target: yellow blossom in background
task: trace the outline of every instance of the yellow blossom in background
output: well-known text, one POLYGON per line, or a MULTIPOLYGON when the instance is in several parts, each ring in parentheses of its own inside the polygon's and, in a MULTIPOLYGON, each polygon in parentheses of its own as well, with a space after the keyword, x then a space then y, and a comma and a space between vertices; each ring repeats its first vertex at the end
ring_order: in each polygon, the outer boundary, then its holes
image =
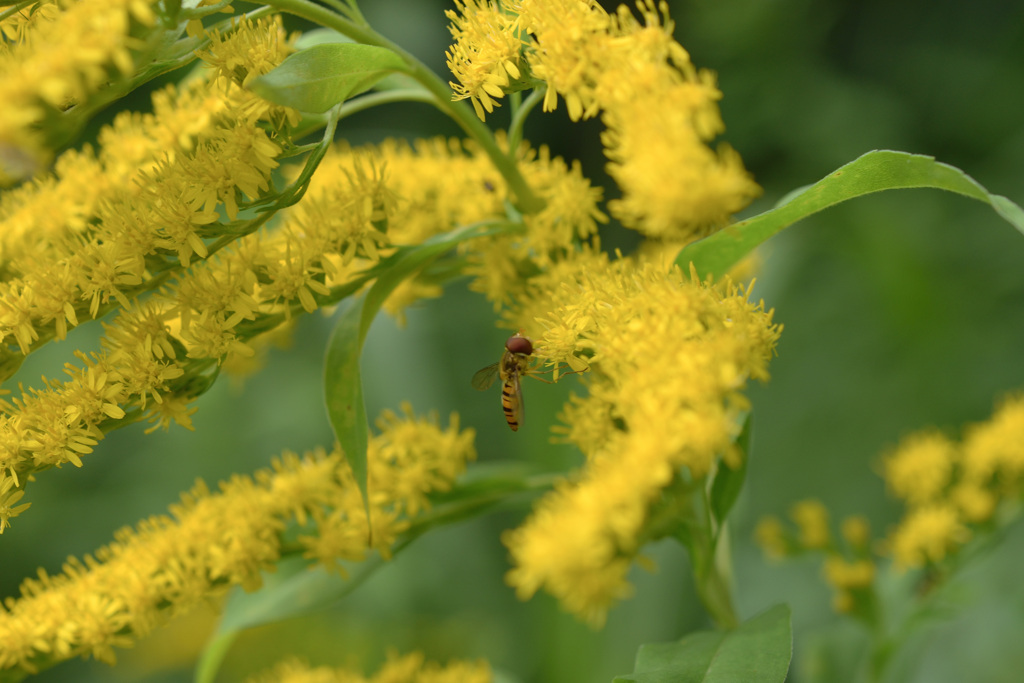
POLYGON ((990 420, 971 426, 966 432, 962 448, 963 453, 962 460, 963 478, 968 482, 979 485, 992 485, 994 489, 1005 495, 1018 495, 1024 473, 1024 395, 1016 394, 1005 399, 998 407, 990 420))
POLYGON ((861 515, 857 515, 844 518, 841 523, 841 535, 851 549, 856 552, 862 552, 867 550, 871 539, 870 525, 867 519, 861 515))
POLYGON ((903 439, 893 452, 887 455, 883 462, 886 484, 893 495, 904 500, 912 507, 929 503, 940 497, 952 479, 954 464, 958 456, 955 445, 948 437, 936 431, 915 433, 903 439))
POLYGON ((506 577, 524 599, 542 587, 555 595, 566 608, 593 624, 600 624, 610 604, 628 594, 627 573, 639 550, 640 536, 650 506, 684 467, 695 479, 706 475, 719 455, 729 467, 739 465, 735 442, 747 403, 741 392, 748 378, 763 379, 780 330, 760 305, 748 301, 744 290, 730 285, 720 288, 683 278, 677 268, 668 272, 622 259, 603 270, 578 269, 571 280, 552 284, 546 294, 532 288, 528 295, 551 299, 556 306, 535 323, 547 331, 536 339, 535 354, 551 365, 578 362, 577 352, 586 356, 588 397, 574 397, 565 410, 566 436, 588 456, 584 470, 543 499, 524 525, 504 537, 516 565, 506 577))
POLYGON ((837 554, 829 554, 824 563, 824 573, 826 580, 836 591, 833 601, 833 606, 836 611, 842 613, 849 612, 854 608, 856 600, 855 596, 856 592, 870 587, 874 581, 876 570, 873 560, 863 559, 850 561, 837 554))
POLYGON ((797 502, 791 507, 790 517, 796 528, 795 534, 777 518, 769 516, 761 519, 755 527, 754 537, 766 557, 777 560, 794 555, 801 551, 819 551, 824 552, 823 577, 833 589, 833 609, 839 613, 851 613, 860 610, 870 611, 873 600, 873 585, 877 570, 875 561, 871 557, 870 528, 867 520, 861 516, 845 517, 840 525, 842 538, 847 542, 845 549, 837 548, 832 539, 828 511, 821 501, 810 499, 797 502))
POLYGON ((887 540, 888 549, 898 568, 919 568, 928 562, 940 562, 949 552, 969 539, 970 533, 961 520, 954 507, 947 504, 938 504, 918 508, 911 511, 890 534, 887 540))
POLYGON ((398 327, 405 327, 407 322, 405 311, 416 302, 430 298, 438 298, 442 296, 443 290, 442 285, 429 283, 415 278, 411 278, 404 281, 394 289, 382 306, 383 310, 394 318, 398 327))
POLYGON ((845 555, 840 553, 830 537, 827 508, 817 500, 802 501, 794 505, 790 515, 797 528, 798 540, 776 518, 762 518, 755 530, 755 538, 767 557, 778 558, 793 554, 794 546, 825 551, 824 578, 835 590, 834 606, 838 612, 861 612, 860 616, 870 618, 875 597, 869 593, 876 569, 872 554, 892 558, 892 567, 901 572, 941 563, 957 552, 976 535, 990 532, 996 512, 1002 501, 1010 501, 1016 509, 1020 493, 1021 457, 1024 453, 1024 398, 1016 394, 1003 400, 989 420, 968 426, 960 443, 931 428, 908 435, 882 457, 882 470, 889 492, 903 501, 907 511, 879 543, 872 544, 869 522, 862 516, 845 517, 841 524, 841 536, 845 542, 845 555))
POLYGON ((326 667, 313 667, 294 659, 281 662, 267 671, 247 679, 245 683, 491 683, 493 676, 489 665, 483 660, 474 662, 452 661, 445 665, 426 661, 422 653, 412 653, 401 656, 391 651, 386 662, 374 675, 367 677, 349 669, 326 667))
POLYGON ((754 534, 755 541, 768 558, 779 560, 791 553, 790 543, 784 527, 780 519, 772 516, 768 516, 759 520, 755 527, 754 534))
POLYGON ((804 549, 822 549, 831 544, 831 537, 828 525, 828 513, 823 503, 817 500, 806 500, 795 503, 790 510, 790 516, 798 528, 798 542, 804 549))
POLYGON ((992 490, 976 482, 967 480, 960 482, 952 488, 949 494, 949 498, 966 521, 974 523, 979 523, 991 518, 996 509, 999 498, 992 490))
MULTIPOLYGON (((71 557, 57 576, 40 570, 38 578, 24 581, 19 599, 7 598, 0 613, 0 671, 19 668, 26 672, 79 655, 114 662, 114 647, 127 647, 170 617, 181 614, 237 585, 250 590, 260 587, 260 571, 271 570, 281 554, 281 533, 292 519, 306 532, 299 540, 317 561, 333 568, 339 560, 360 561, 370 549, 364 504, 348 464, 337 451, 327 454, 320 450, 301 457, 288 453, 252 478, 236 474, 214 494, 201 481, 164 515, 156 516, 116 533, 114 542, 81 561, 71 557), (311 521, 319 527, 314 534, 307 524, 311 521)), ((432 419, 416 419, 407 406, 403 417, 387 412, 377 424, 383 431, 369 440, 368 455, 373 548, 387 557, 392 540, 428 505, 427 492, 446 489, 474 455, 472 430, 460 431, 455 416, 447 430, 440 429, 432 419)))
POLYGON ((931 430, 907 437, 885 462, 887 484, 894 493, 906 499, 910 509, 887 539, 887 548, 900 568, 915 568, 931 562, 940 562, 972 536, 970 525, 985 522, 992 518, 1001 500, 1019 498, 1024 470, 1024 397, 1013 395, 1003 401, 989 420, 969 426, 961 443, 957 444, 931 430))

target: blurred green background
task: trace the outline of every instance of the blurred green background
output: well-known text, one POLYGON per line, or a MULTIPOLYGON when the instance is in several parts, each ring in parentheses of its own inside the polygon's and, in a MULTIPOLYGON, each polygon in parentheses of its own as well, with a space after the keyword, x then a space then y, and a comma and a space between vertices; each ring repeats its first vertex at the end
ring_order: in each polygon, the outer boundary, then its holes
MULTIPOLYGON (((817 561, 766 564, 749 540, 753 525, 763 513, 783 514, 795 499, 822 498, 836 517, 863 512, 881 534, 899 515, 876 474, 879 454, 910 430, 933 424, 956 434, 963 424, 986 418, 998 396, 1024 386, 1024 364, 1019 361, 1024 324, 1024 238, 979 202, 923 189, 862 198, 800 223, 766 245, 756 293, 786 326, 768 385, 752 387, 755 433, 748 485, 733 518, 739 604, 745 618, 781 601, 792 604, 796 643, 790 681, 854 681, 865 634, 831 612, 817 561)), ((768 209, 784 194, 875 148, 924 153, 962 168, 989 189, 1024 204, 1024 4, 994 1, 705 0, 670 3, 678 39, 698 65, 718 72, 726 134, 766 192, 746 213, 768 209)), ((635 572, 636 596, 612 610, 605 630, 595 632, 562 613, 545 595, 520 604, 502 582, 508 559, 498 536, 524 518, 528 499, 473 522, 437 531, 418 541, 347 601, 318 615, 251 631, 232 650, 220 680, 237 680, 291 653, 317 662, 375 667, 387 647, 424 649, 431 658, 483 657, 518 681, 600 682, 630 671, 640 643, 671 640, 709 624, 692 591, 685 553, 667 542, 648 549, 659 570, 635 572)), ((332 440, 321 404, 321 362, 330 321, 318 315, 300 322, 292 349, 273 351, 267 368, 237 388, 224 381, 200 401, 195 430, 143 435, 143 424, 112 433, 82 467, 44 473, 28 492, 34 506, 4 534, 0 548, 0 595, 14 595, 20 580, 41 566, 54 573, 68 554, 83 555, 108 541, 116 528, 165 510, 198 476, 210 483, 264 466, 283 449, 303 450, 332 440)), ((503 423, 497 390, 480 395, 468 385, 474 370, 498 359, 504 338, 489 304, 457 282, 444 295, 411 311, 406 330, 383 318, 372 329, 363 364, 369 415, 409 399, 417 411, 460 412, 463 425, 476 428, 481 462, 521 459, 560 469, 580 461, 572 449, 548 444, 549 431, 573 382, 527 385, 528 423, 515 435, 503 423)), ((1024 595, 1016 570, 1024 560, 1024 532, 1015 524, 1000 547, 984 558, 956 589, 957 610, 912 641, 890 671, 889 681, 1016 681, 1024 664, 1024 595)), ((43 681, 141 680, 184 681, 212 617, 201 616, 172 626, 123 654, 118 668, 76 660, 37 677, 43 681)), ((364 0, 363 10, 372 23, 445 76, 446 3, 429 0, 364 0)), ((596 122, 570 124, 561 110, 530 118, 526 137, 584 165, 590 177, 607 188, 596 122)), ((341 133, 355 142, 458 133, 450 122, 422 105, 377 110, 347 120, 341 133)), ((96 343, 95 322, 31 359, 16 380, 31 384, 43 373, 55 377, 73 349, 96 343)), ((609 228, 603 243, 629 246, 629 238, 609 228)), ((507 105, 489 123, 507 125, 507 105)))

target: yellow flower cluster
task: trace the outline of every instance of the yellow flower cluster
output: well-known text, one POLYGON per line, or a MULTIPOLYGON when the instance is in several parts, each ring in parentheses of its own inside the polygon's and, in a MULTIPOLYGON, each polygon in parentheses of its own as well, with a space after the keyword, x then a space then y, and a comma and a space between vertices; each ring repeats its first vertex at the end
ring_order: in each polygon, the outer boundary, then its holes
POLYGON ((769 557, 781 558, 811 549, 825 552, 825 578, 836 590, 835 605, 838 611, 871 610, 867 591, 873 581, 876 566, 869 556, 872 550, 890 555, 897 569, 917 568, 940 562, 969 540, 979 527, 992 524, 1001 499, 1019 500, 1024 484, 1024 395, 1013 395, 1004 400, 990 420, 967 427, 960 443, 932 428, 908 435, 882 459, 883 475, 889 491, 906 505, 905 515, 882 542, 872 549, 868 522, 860 517, 847 517, 841 525, 846 551, 841 553, 828 529, 828 511, 819 500, 802 501, 794 505, 789 515, 797 527, 795 534, 773 516, 761 519, 755 530, 755 539, 769 557))
MULTIPOLYGON (((134 294, 167 278, 174 269, 188 266, 194 256, 207 257, 206 239, 221 234, 217 210, 221 206, 232 220, 237 216, 239 192, 256 199, 266 189, 280 149, 258 123, 263 119, 281 115, 278 109, 211 70, 208 80, 196 82, 179 92, 171 87, 155 96, 153 115, 122 114, 98 136, 102 146, 98 156, 89 149, 65 154, 57 163, 56 172, 5 195, 0 203, 0 253, 4 272, 12 274, 0 284, 0 340, 14 339, 23 355, 38 341, 54 335, 59 339, 85 315, 96 316, 113 298, 123 307, 134 294)), ((225 60, 243 51, 260 55, 260 68, 268 69, 288 53, 279 19, 243 23, 223 41, 214 35, 213 53, 225 60), (261 51, 247 49, 253 40, 260 42, 261 51)))
POLYGON ((971 526, 985 523, 992 519, 1000 500, 1019 498, 1024 480, 1024 395, 1008 397, 999 407, 990 420, 968 427, 960 444, 932 430, 907 436, 884 460, 886 482, 890 491, 907 505, 906 516, 887 538, 888 549, 899 567, 918 567, 930 562, 938 562, 971 537, 971 526))
MULTIPOLYGON (((124 114, 100 134, 101 152, 69 152, 58 161, 57 173, 6 194, 0 202, 0 257, 8 278, 0 283, 0 339, 6 342, 4 364, 8 374, 18 367, 11 342, 25 355, 51 336, 62 338, 84 313, 95 316, 113 298, 123 309, 102 340, 103 352, 80 357, 82 367, 66 366, 67 381, 49 380, 0 406, 0 488, 23 488, 33 473, 68 462, 81 466, 81 456, 90 453, 111 422, 125 418, 127 406, 166 425, 173 421, 189 426, 188 402, 202 389, 171 385, 185 374, 185 355, 217 360, 230 350, 247 352, 245 345, 225 333, 245 318, 253 318, 256 302, 230 289, 230 273, 213 284, 210 269, 196 268, 163 294, 141 305, 133 304, 132 297, 166 280, 174 271, 188 265, 193 254, 208 255, 202 230, 216 219, 219 205, 231 216, 237 211, 236 190, 257 194, 265 188, 279 150, 258 124, 261 118, 275 115, 271 105, 254 105, 255 96, 214 76, 178 92, 171 87, 155 96, 153 115, 124 114), (236 112, 247 101, 250 119, 236 112)), ((279 18, 255 23, 243 21, 229 39, 213 39, 215 54, 232 55, 259 43, 261 65, 270 53, 280 62, 286 52, 279 18)), ((0 532, 25 506, 0 508, 0 532)))
POLYGON ((475 662, 453 661, 443 666, 433 662, 427 662, 421 653, 412 653, 402 656, 390 652, 387 661, 373 676, 367 677, 348 669, 309 666, 297 660, 287 660, 278 664, 268 671, 248 679, 246 683, 491 683, 493 676, 489 665, 483 660, 475 662))
POLYGON ((446 15, 451 21, 450 31, 455 42, 446 53, 447 65, 459 83, 450 82, 456 100, 470 98, 476 112, 481 120, 498 105, 496 100, 502 98, 511 82, 521 77, 521 54, 524 44, 515 31, 515 17, 502 10, 494 0, 455 0, 456 10, 446 10, 446 15), (486 40, 479 40, 486 35, 486 40))
POLYGON ((546 83, 545 110, 555 109, 559 94, 565 99, 571 120, 601 115, 607 128, 603 136, 610 174, 622 190, 622 198, 609 202, 610 211, 626 226, 660 239, 689 241, 725 224, 728 218, 760 193, 735 152, 723 146, 716 154, 706 144, 723 130, 717 104, 720 95, 711 72, 696 70, 685 50, 673 39, 666 3, 643 0, 638 4, 643 25, 623 6, 610 15, 594 0, 518 0, 508 5, 514 20, 495 7, 479 1, 459 4, 460 14, 449 13, 456 42, 449 51, 449 64, 462 86, 455 86, 459 97, 472 97, 478 116, 490 111, 509 83, 509 76, 528 70, 533 77, 546 83))
MULTIPOLYGON (((300 203, 286 212, 283 223, 273 231, 252 234, 191 267, 140 306, 122 296, 124 308, 106 328, 102 353, 82 358, 83 368, 68 366, 69 382, 52 381, 0 407, 0 486, 10 477, 20 489, 34 472, 67 462, 79 465, 115 419, 143 417, 166 428, 173 422, 190 427, 191 402, 203 388, 194 381, 216 362, 253 355, 252 337, 285 324, 294 312, 315 310, 358 287, 360 272, 400 245, 413 245, 454 225, 504 218, 504 187, 484 154, 459 142, 436 139, 410 145, 393 141, 356 150, 339 144, 323 160, 300 203)), ((537 156, 525 152, 523 162, 568 219, 550 211, 529 219, 525 236, 496 237, 480 242, 470 254, 479 288, 493 289, 495 296, 504 296, 512 286, 484 266, 499 254, 508 264, 510 251, 523 259, 550 260, 550 253, 567 250, 575 237, 592 233, 595 227, 597 199, 576 167, 571 168, 542 150, 537 156), (583 191, 576 200, 569 187, 583 191), (531 241, 548 249, 530 248, 531 241)), ((237 76, 240 68, 230 54, 252 52, 250 31, 265 34, 270 45, 281 45, 279 23, 242 24, 235 41, 214 39, 212 48, 229 54, 214 60, 237 76)), ((109 220, 96 248, 139 247, 139 230, 109 220)), ((397 315, 416 298, 438 292, 435 285, 413 281, 398 290, 385 306, 397 315)), ((9 287, 30 291, 20 280, 0 284, 0 323, 5 309, 25 310, 9 287)), ((139 137, 146 150, 169 134, 157 125, 153 136, 139 137)), ((148 120, 120 120, 120 131, 143 131, 148 120)), ((206 249, 193 232, 178 243, 181 249, 206 249)), ((174 129, 189 137, 188 119, 174 117, 174 129)), ((30 320, 22 327, 26 345, 38 332, 30 320)), ((25 508, 9 506, 0 513, 4 523, 25 508)), ((129 135, 107 135, 123 149, 129 135)), ((81 258, 89 249, 81 249, 67 258, 81 258)), ((55 251, 46 242, 39 247, 47 254, 55 251)), ((196 159, 181 152, 176 158, 196 159)), ((52 283, 43 289, 57 293, 52 283)), ((167 182, 149 188, 167 188, 167 182)))
POLYGON ((535 353, 552 365, 589 366, 587 398, 574 397, 564 412, 565 433, 587 456, 585 469, 540 501, 526 524, 505 536, 515 564, 507 579, 524 599, 543 586, 572 611, 595 625, 601 623, 610 604, 630 590, 625 576, 637 554, 649 509, 684 468, 692 478, 705 477, 720 456, 728 466, 736 467, 740 456, 735 444, 748 403, 741 392, 748 379, 764 379, 780 330, 762 306, 749 301, 744 290, 734 286, 717 287, 684 278, 677 268, 669 271, 623 259, 602 268, 591 267, 597 255, 582 259, 574 276, 543 293, 531 288, 529 296, 556 302, 555 308, 537 322, 548 330, 536 340, 535 353))
POLYGON ((809 499, 792 504, 789 515, 796 528, 794 533, 777 518, 769 516, 760 520, 755 529, 755 539, 767 556, 776 560, 807 551, 822 551, 825 555, 823 570, 824 577, 834 591, 833 606, 837 612, 869 612, 873 606, 872 590, 877 567, 871 557, 870 528, 866 519, 860 516, 844 517, 841 526, 842 545, 834 540, 830 529, 828 511, 821 501, 809 499))
POLYGON ((107 86, 117 77, 129 77, 135 70, 136 56, 155 35, 156 20, 150 0, 43 0, 22 4, 17 12, 6 12, 0 23, 0 31, 7 40, 0 41, 0 150, 0 187, 29 176, 48 161, 47 142, 43 135, 44 122, 54 123, 66 109, 86 101, 91 94, 107 86))
POLYGON ((250 590, 260 586, 260 571, 271 570, 281 554, 281 532, 293 519, 303 532, 300 540, 310 556, 331 567, 339 559, 358 561, 366 557, 368 538, 373 538, 373 548, 387 557, 391 543, 428 504, 427 492, 447 489, 474 454, 472 430, 459 431, 457 418, 443 431, 430 419, 415 419, 407 406, 404 418, 387 412, 377 424, 383 432, 369 440, 368 453, 370 503, 374 529, 370 536, 362 500, 348 465, 339 452, 311 452, 302 457, 287 454, 253 477, 235 476, 213 494, 200 481, 167 515, 154 517, 116 533, 114 542, 81 561, 71 557, 58 575, 51 576, 41 569, 38 578, 24 581, 19 599, 7 598, 0 612, 0 671, 18 667, 29 673, 74 656, 90 656, 113 663, 115 647, 125 647, 152 631, 155 627, 238 584, 250 590))
POLYGON ((568 164, 560 158, 551 156, 549 150, 543 146, 537 150, 520 149, 520 168, 546 206, 540 212, 521 217, 525 230, 520 233, 505 234, 477 241, 463 249, 468 255, 467 273, 475 278, 470 285, 471 289, 485 294, 494 304, 496 310, 512 301, 515 293, 528 286, 529 275, 549 280, 551 271, 561 272, 565 258, 575 259, 580 240, 596 239, 597 225, 608 220, 599 208, 602 195, 601 189, 591 186, 578 163, 568 164))
POLYGON ((816 500, 806 500, 798 502, 792 506, 790 514, 798 530, 798 544, 807 549, 825 549, 831 542, 827 510, 821 502, 816 500))

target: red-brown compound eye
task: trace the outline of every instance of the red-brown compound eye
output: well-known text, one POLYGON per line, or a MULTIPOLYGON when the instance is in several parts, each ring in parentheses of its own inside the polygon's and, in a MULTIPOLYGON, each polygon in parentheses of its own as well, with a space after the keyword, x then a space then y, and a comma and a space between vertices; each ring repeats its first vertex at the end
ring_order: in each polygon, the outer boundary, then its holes
POLYGON ((514 335, 507 340, 506 344, 506 348, 509 352, 517 354, 529 355, 532 354, 533 349, 532 342, 528 339, 518 335, 514 335))

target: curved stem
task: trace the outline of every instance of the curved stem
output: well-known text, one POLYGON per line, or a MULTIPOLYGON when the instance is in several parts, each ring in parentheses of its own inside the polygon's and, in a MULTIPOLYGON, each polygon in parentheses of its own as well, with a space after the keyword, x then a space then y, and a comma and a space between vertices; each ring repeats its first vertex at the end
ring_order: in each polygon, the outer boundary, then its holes
POLYGON ((734 601, 731 554, 727 538, 720 538, 714 549, 707 553, 702 567, 695 567, 698 595, 718 627, 729 630, 737 627, 740 622, 734 601))
POLYGON ((711 509, 707 486, 700 485, 696 508, 695 533, 693 559, 697 593, 705 607, 719 628, 729 630, 737 627, 740 622, 733 598, 733 574, 730 548, 727 528, 724 523, 717 528, 711 509))
POLYGON ((517 208, 524 213, 533 213, 543 208, 544 203, 531 189, 519 171, 512 157, 499 148, 490 129, 480 121, 470 107, 461 102, 452 102, 449 86, 407 51, 373 30, 355 23, 309 0, 272 0, 268 4, 283 12, 304 18, 348 36, 359 43, 383 47, 400 55, 408 66, 407 73, 434 96, 433 103, 452 118, 460 127, 482 147, 507 182, 514 197, 517 208))
POLYGON ((400 102, 413 102, 434 103, 434 97, 420 89, 406 88, 391 90, 386 90, 365 94, 343 103, 340 110, 339 120, 356 113, 379 105, 400 102))
POLYGON ((523 130, 527 116, 537 104, 542 101, 547 89, 546 85, 541 85, 533 90, 523 103, 516 107, 513 114, 508 133, 509 142, 509 146, 511 150, 517 149, 523 138, 523 130))
POLYGON ((670 536, 674 537, 688 550, 695 587, 698 596, 717 628, 725 630, 736 628, 740 622, 733 595, 733 571, 728 534, 724 525, 717 527, 711 511, 708 493, 704 480, 692 481, 678 476, 664 491, 664 501, 652 515, 647 524, 647 531, 641 541, 670 536))

